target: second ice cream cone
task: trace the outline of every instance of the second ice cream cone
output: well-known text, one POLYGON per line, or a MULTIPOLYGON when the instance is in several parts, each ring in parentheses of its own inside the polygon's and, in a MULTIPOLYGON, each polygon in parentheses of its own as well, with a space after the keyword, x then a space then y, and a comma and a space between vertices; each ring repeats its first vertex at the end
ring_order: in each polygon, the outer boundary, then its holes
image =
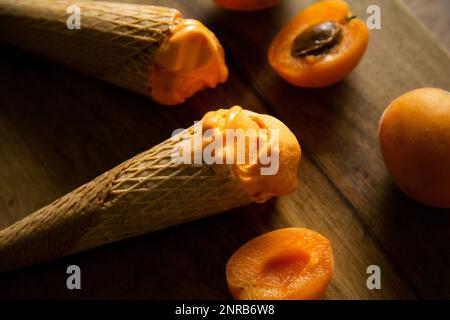
POLYGON ((191 19, 184 19, 179 11, 175 9, 157 6, 80 0, 0 0, 0 40, 78 70, 87 74, 135 92, 151 97, 158 102, 169 105, 181 103, 198 91, 210 87, 214 87, 227 79, 228 73, 224 60, 223 50, 215 35, 199 22, 191 19))

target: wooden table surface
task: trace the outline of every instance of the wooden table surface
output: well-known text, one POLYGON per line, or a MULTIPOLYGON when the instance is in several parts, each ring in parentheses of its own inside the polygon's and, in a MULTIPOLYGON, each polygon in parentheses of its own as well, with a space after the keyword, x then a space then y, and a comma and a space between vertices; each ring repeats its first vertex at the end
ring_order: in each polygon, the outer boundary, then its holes
MULTIPOLYGON (((208 0, 184 1, 142 1, 177 7, 187 16, 199 18, 217 34, 225 48, 231 73, 228 82, 216 89, 204 91, 179 107, 158 106, 145 98, 98 81, 2 44, 0 58, 0 227, 5 227, 93 178, 123 161, 170 136, 173 129, 190 125, 206 111, 238 104, 259 112, 270 113, 285 122, 300 140, 303 152, 297 191, 292 195, 272 200, 262 205, 252 205, 220 215, 66 257, 6 274, 0 275, 0 298, 156 298, 163 299, 230 298, 226 286, 224 270, 227 259, 240 246, 250 239, 267 231, 288 226, 308 227, 326 235, 333 244, 335 263, 333 279, 325 295, 326 299, 450 298, 450 210, 435 209, 418 204, 405 196, 392 184, 381 158, 377 137, 378 121, 383 110, 394 98, 411 89, 427 86, 450 88, 450 59, 443 47, 448 47, 449 0, 435 0, 435 16, 444 15, 442 24, 432 26, 437 19, 424 19, 436 32, 434 37, 399 0, 349 0, 353 11, 365 19, 368 4, 378 4, 382 11, 382 30, 371 30, 371 42, 363 61, 345 81, 322 90, 306 90, 293 87, 282 81, 270 68, 265 58, 267 46, 280 27, 300 9, 313 1, 290 0, 275 8, 255 13, 237 13, 224 11, 208 0), (82 268, 82 290, 66 290, 66 267, 73 263, 82 268), (382 269, 382 290, 368 290, 366 268, 374 263, 382 269)), ((408 4, 420 11, 426 6, 425 1, 407 0, 408 4)))

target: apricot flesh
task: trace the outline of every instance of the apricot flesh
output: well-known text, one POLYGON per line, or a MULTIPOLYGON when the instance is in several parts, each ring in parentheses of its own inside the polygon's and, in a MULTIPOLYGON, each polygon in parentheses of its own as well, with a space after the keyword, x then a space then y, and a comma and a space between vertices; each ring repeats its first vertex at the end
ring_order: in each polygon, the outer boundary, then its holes
POLYGON ((319 88, 331 85, 345 78, 358 65, 366 50, 369 39, 368 29, 362 20, 354 18, 346 2, 339 0, 324 0, 311 5, 299 13, 275 36, 268 50, 268 60, 273 69, 286 81, 296 86, 310 88, 319 88), (337 43, 322 54, 311 54, 300 57, 292 54, 295 41, 302 33, 316 25, 325 22, 337 23, 340 28, 340 38, 337 43))
POLYGON ((384 112, 381 118, 379 130, 379 136, 381 151, 388 170, 396 185, 405 193, 417 201, 430 206, 445 208, 450 208, 450 93, 444 90, 433 88, 421 88, 404 94, 392 102, 384 112))
POLYGON ((318 233, 304 228, 284 228, 264 234, 247 242, 232 255, 227 264, 226 269, 227 282, 230 292, 235 299, 248 300, 270 300, 297 299, 301 300, 318 299, 323 295, 331 279, 333 267, 333 255, 329 240, 318 233))

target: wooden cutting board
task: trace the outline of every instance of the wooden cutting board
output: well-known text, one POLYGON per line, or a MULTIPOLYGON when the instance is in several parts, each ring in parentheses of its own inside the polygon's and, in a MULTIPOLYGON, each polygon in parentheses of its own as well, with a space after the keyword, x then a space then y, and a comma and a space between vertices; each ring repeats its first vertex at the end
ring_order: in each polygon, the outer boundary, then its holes
POLYGON ((229 81, 215 90, 204 91, 177 108, 159 106, 138 95, 119 89, 2 44, 0 57, 0 227, 5 227, 132 156, 169 137, 173 129, 189 126, 206 111, 238 104, 258 112, 269 113, 284 121, 299 138, 303 150, 298 189, 293 195, 273 200, 263 205, 253 205, 213 217, 74 255, 0 276, 0 298, 156 298, 163 299, 230 298, 226 286, 224 270, 227 259, 240 246, 250 239, 267 231, 288 226, 308 227, 326 235, 333 244, 335 263, 334 277, 324 297, 330 299, 413 298, 450 298, 450 210, 438 210, 418 204, 406 197, 392 184, 381 158, 377 138, 378 121, 384 109, 394 98, 411 89, 428 86, 450 89, 450 60, 447 53, 399 0, 350 0, 352 11, 365 20, 368 4, 378 4, 382 11, 382 30, 371 30, 370 46, 361 64, 345 81, 323 90, 306 90, 293 87, 281 80, 271 69, 266 60, 266 50, 273 36, 294 14, 313 1, 287 1, 273 9, 252 13, 227 12, 217 7, 209 0, 183 1, 150 1, 178 8, 187 16, 200 19, 217 34, 225 48, 231 73, 229 81), (66 290, 66 267, 73 263, 82 268, 82 291, 66 290), (366 285, 367 266, 380 265, 382 272, 382 290, 369 290, 366 285))

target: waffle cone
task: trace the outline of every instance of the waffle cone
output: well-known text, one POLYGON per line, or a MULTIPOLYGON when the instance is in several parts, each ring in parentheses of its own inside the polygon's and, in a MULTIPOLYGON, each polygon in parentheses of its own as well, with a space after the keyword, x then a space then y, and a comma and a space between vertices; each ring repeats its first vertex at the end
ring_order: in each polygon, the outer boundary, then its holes
POLYGON ((168 36, 175 25, 180 22, 181 16, 180 12, 174 9, 156 6, 79 0, 0 0, 0 40, 60 63, 116 85, 144 95, 149 95, 151 87, 149 75, 153 66, 155 53, 168 36), (69 30, 66 23, 70 15, 66 10, 70 5, 77 5, 81 12, 81 29, 69 30))
POLYGON ((202 164, 194 165, 178 164, 173 161, 171 155, 177 143, 193 136, 194 129, 192 127, 174 137, 142 153, 109 171, 5 229, 0 231, 0 272, 2 272, 113 242, 222 212, 252 202, 252 198, 240 185, 228 165, 210 165, 202 164))

